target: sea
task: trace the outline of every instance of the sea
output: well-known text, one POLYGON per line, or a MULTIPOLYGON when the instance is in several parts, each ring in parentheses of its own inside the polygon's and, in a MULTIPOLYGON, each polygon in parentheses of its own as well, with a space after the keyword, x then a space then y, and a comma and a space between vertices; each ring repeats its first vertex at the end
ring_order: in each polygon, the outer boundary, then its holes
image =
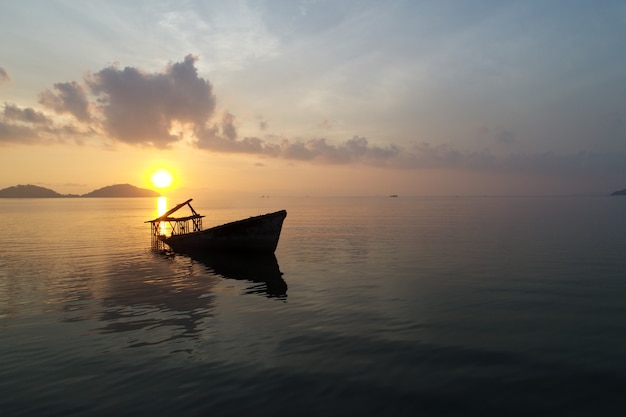
MULTIPOLYGON (((229 197, 196 196, 191 204, 202 215, 205 227, 282 209, 288 210, 276 254, 268 261, 214 256, 196 258, 151 248, 150 224, 144 222, 158 216, 157 198, 0 199, 0 416, 567 416, 626 416, 626 196, 559 196, 401 197, 229 197)), ((182 201, 166 200, 169 207, 182 201)))

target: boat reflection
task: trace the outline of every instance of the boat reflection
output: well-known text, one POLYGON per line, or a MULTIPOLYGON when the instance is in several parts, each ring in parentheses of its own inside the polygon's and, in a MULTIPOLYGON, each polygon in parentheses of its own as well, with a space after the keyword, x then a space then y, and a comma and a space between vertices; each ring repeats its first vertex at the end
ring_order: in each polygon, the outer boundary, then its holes
POLYGON ((286 297, 287 289, 287 285, 282 277, 277 260, 274 254, 255 254, 227 253, 215 252, 207 254, 186 254, 193 260, 203 265, 210 271, 225 278, 248 281, 254 284, 247 288, 246 294, 263 294, 269 297, 286 297))

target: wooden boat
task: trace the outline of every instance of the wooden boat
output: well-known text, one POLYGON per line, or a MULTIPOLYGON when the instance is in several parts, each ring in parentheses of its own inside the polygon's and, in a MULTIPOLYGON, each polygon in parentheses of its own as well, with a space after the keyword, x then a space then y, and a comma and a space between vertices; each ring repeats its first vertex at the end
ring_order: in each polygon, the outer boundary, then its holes
POLYGON ((167 244, 173 251, 187 253, 201 253, 209 251, 241 252, 246 253, 274 253, 278 244, 283 222, 287 213, 283 210, 236 221, 203 230, 202 225, 203 216, 197 213, 190 204, 192 198, 173 208, 155 219, 145 222, 151 223, 153 248, 162 249, 162 243, 167 244), (182 217, 171 217, 175 212, 187 205, 193 214, 182 217), (172 232, 169 236, 165 233, 165 225, 169 225, 172 232))

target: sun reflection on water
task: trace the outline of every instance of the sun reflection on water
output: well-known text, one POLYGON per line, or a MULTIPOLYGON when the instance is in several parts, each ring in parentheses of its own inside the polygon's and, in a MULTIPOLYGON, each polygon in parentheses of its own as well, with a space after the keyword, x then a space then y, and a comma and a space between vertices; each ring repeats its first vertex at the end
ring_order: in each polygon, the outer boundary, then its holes
MULTIPOLYGON (((158 216, 160 216, 164 214, 167 210, 167 197, 163 196, 159 196, 157 200, 157 210, 158 216)), ((159 231, 161 235, 165 235, 167 231, 166 228, 166 223, 164 222, 160 222, 159 225, 159 231)))

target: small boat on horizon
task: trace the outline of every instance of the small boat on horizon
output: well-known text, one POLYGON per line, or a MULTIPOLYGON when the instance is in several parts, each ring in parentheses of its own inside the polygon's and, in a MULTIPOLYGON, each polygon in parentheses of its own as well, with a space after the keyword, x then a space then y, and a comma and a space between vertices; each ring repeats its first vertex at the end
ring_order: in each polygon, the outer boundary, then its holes
POLYGON ((216 251, 250 253, 264 253, 273 254, 278 244, 283 222, 286 217, 286 210, 282 210, 231 222, 202 230, 202 220, 204 216, 197 213, 190 204, 192 198, 171 209, 155 219, 146 222, 151 224, 152 247, 156 249, 163 249, 165 244, 175 251, 190 254, 200 254, 209 251, 216 251), (185 206, 189 206, 192 214, 188 216, 178 217, 170 217, 174 213, 185 206), (165 232, 163 224, 169 224, 171 231, 169 237, 165 232))

